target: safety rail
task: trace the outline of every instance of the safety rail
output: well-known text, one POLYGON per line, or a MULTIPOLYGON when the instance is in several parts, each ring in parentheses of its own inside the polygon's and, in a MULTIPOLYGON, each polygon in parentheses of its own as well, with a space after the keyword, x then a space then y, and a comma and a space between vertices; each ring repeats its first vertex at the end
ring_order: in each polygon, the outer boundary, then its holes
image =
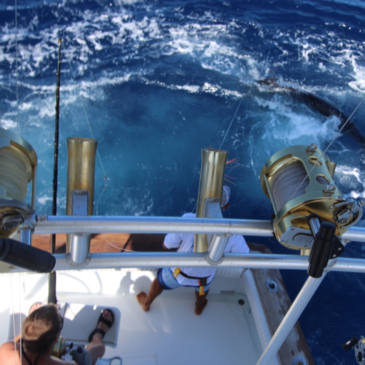
MULTIPOLYGON (((83 233, 157 233, 195 233, 218 234, 237 234, 249 236, 266 237, 273 237, 273 231, 271 221, 259 220, 231 219, 186 218, 184 217, 139 217, 117 216, 55 216, 39 215, 36 219, 34 233, 38 234, 83 233)), ((359 227, 351 227, 340 239, 351 241, 365 242, 365 228, 359 227)))

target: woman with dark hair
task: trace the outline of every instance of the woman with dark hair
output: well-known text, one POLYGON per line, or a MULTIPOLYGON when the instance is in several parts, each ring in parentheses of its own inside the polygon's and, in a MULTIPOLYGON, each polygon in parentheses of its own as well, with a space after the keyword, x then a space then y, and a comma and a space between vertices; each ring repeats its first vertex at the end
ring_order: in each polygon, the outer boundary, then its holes
MULTIPOLYGON (((75 362, 67 362, 52 356, 53 346, 57 343, 63 324, 63 320, 56 305, 52 304, 48 304, 32 311, 25 319, 22 326, 21 341, 8 342, 0 346, 0 365, 75 365, 75 362)), ((105 334, 114 322, 114 313, 109 309, 105 309, 100 316, 96 327, 89 337, 89 343, 86 348, 90 364, 94 365, 99 357, 100 359, 105 354, 105 346, 102 340, 105 334)))

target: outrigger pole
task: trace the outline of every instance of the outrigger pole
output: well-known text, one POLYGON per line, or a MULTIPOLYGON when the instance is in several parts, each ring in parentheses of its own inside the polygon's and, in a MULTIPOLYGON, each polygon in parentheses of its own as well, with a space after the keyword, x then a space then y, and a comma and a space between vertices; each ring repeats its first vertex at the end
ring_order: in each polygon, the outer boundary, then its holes
MULTIPOLYGON (((61 63, 61 48, 62 40, 58 38, 58 55, 57 80, 56 95, 55 118, 55 126, 54 149, 54 160, 53 183, 53 194, 52 215, 57 215, 57 193, 58 171, 58 160, 59 138, 59 117, 60 95, 60 85, 61 63)), ((57 300, 56 295, 56 272, 52 271, 49 275, 49 290, 48 303, 52 303, 56 304, 57 300)), ((56 238, 55 234, 52 234, 51 247, 51 254, 55 254, 56 238)))

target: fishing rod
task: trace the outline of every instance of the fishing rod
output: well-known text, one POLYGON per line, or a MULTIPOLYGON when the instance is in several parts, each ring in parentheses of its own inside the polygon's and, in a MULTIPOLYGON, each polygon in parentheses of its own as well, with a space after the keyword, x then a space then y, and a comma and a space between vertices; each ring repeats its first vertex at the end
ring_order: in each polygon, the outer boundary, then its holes
MULTIPOLYGON (((60 83, 61 61, 61 48, 62 40, 58 38, 58 67, 56 75, 57 75, 56 97, 55 116, 55 126, 54 149, 54 159, 53 182, 53 196, 52 215, 57 215, 57 191, 58 169, 58 160, 59 138, 59 116, 60 94, 60 83)), ((52 235, 51 253, 55 253, 55 235, 52 235)))
MULTIPOLYGON (((57 76, 56 96, 55 117, 55 126, 54 149, 54 159, 53 182, 53 194, 52 215, 57 215, 57 192, 58 170, 58 161, 59 139, 59 117, 60 95, 60 86, 61 64, 61 48, 62 40, 58 38, 58 64, 56 76, 57 76)), ((56 295, 56 271, 51 271, 49 275, 49 286, 48 303, 52 303, 56 304, 57 300, 56 295)), ((56 235, 52 234, 50 254, 54 254, 56 249, 56 235)))

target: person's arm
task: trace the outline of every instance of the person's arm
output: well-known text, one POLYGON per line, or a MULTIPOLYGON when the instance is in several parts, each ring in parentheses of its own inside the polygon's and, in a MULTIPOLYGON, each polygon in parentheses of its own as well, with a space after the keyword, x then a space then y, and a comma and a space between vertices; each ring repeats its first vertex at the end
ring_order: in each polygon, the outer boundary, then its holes
MULTIPOLYGON (((3 365, 13 365, 14 363, 14 351, 19 351, 19 344, 17 344, 17 349, 15 350, 13 341, 12 341, 4 343, 0 347, 0 364, 3 365)), ((75 362, 65 361, 52 356, 50 356, 45 359, 44 360, 43 364, 50 365, 76 365, 75 362)))
POLYGON ((0 346, 0 364, 4 365, 13 364, 14 362, 14 353, 15 349, 14 346, 14 342, 6 342, 0 346))

